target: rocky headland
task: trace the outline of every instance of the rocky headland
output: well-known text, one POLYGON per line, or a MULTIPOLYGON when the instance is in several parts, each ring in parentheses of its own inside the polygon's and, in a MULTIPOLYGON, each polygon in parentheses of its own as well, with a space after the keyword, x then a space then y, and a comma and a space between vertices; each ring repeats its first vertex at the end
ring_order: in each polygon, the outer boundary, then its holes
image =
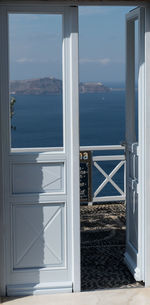
MULTIPOLYGON (((14 94, 15 95, 19 94, 24 95, 41 95, 60 94, 62 91, 62 81, 58 79, 51 77, 46 77, 42 78, 25 80, 15 80, 10 82, 10 94, 14 94)), ((79 89, 80 93, 94 93, 105 92, 110 91, 110 89, 99 82, 93 83, 95 82, 89 82, 83 83, 83 82, 79 84, 79 89)))

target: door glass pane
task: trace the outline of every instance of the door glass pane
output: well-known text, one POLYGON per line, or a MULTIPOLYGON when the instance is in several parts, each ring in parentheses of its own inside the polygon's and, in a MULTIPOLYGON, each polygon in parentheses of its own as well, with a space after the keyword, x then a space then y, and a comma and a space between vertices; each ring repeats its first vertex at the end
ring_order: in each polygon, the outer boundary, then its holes
POLYGON ((11 148, 46 147, 63 147, 63 127, 62 94, 62 19, 62 15, 38 14, 9 14, 9 47, 10 91, 10 112, 11 148))

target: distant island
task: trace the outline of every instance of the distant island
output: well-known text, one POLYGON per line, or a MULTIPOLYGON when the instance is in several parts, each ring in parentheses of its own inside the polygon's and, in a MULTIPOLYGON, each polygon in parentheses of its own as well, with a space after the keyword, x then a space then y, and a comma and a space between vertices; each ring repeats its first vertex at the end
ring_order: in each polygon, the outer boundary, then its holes
MULTIPOLYGON (((25 80, 15 80, 10 82, 10 94, 15 95, 19 94, 22 95, 41 95, 60 94, 62 91, 62 81, 58 79, 51 77, 46 77, 42 78, 25 80)), ((83 82, 79 84, 79 89, 80 93, 94 93, 107 92, 111 90, 100 82, 89 82, 83 83, 83 82)))

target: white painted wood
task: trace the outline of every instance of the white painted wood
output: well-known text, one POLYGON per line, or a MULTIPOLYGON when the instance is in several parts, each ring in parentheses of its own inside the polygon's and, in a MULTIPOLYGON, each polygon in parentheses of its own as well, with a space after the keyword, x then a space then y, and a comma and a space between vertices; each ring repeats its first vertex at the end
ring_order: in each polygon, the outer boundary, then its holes
POLYGON ((13 238, 13 266, 15 271, 18 270, 27 270, 31 268, 43 268, 49 270, 59 269, 66 268, 66 255, 65 251, 66 237, 66 224, 64 225, 66 218, 66 207, 64 203, 56 204, 47 204, 49 203, 43 205, 39 204, 21 205, 20 204, 12 206, 13 220, 13 230, 12 234, 13 238), (39 219, 41 219, 41 210, 43 214, 43 225, 39 227, 39 219))
POLYGON ((59 192, 64 193, 64 178, 66 181, 66 177, 64 177, 64 164, 62 163, 53 163, 49 164, 43 163, 32 163, 26 164, 20 163, 22 164, 13 164, 12 169, 12 194, 29 194, 33 193, 37 194, 38 193, 51 193, 55 194, 59 192), (40 177, 42 172, 42 181, 39 181, 40 177))
MULTIPOLYGON (((64 6, 60 5, 53 5, 47 2, 44 3, 46 4, 41 6, 41 2, 39 1, 36 2, 36 6, 35 3, 30 1, 30 3, 26 2, 28 1, 23 1, 20 3, 19 3, 15 1, 9 1, 4 5, 7 11, 7 12, 12 13, 31 13, 47 14, 49 11, 51 15, 52 14, 64 14, 64 6)), ((0 5, 4 6, 1 4, 0 4, 0 5)))
MULTIPOLYGON (((68 145, 69 149, 68 154, 69 154, 68 159, 71 165, 72 171, 68 173, 68 178, 67 185, 71 188, 70 199, 69 197, 72 207, 72 251, 73 261, 72 265, 73 279, 73 291, 76 292, 80 291, 80 202, 79 167, 79 103, 79 90, 78 67, 78 61, 79 63, 78 54, 78 7, 68 7, 66 11, 67 16, 64 23, 64 29, 66 45, 68 48, 67 55, 64 60, 64 68, 65 77, 67 77, 70 82, 64 90, 64 94, 67 95, 67 102, 68 100, 66 115, 66 128, 68 132, 68 145), (67 127, 70 126, 70 128, 67 127)), ((64 46, 64 53, 65 51, 65 44, 64 46)))
POLYGON ((10 154, 9 157, 11 162, 18 163, 34 163, 34 161, 37 163, 49 163, 57 161, 58 162, 62 162, 66 160, 67 154, 65 153, 61 153, 56 151, 56 153, 53 152, 53 153, 44 152, 40 153, 41 152, 25 153, 18 153, 10 154))
POLYGON ((114 160, 118 161, 121 160, 125 160, 125 155, 113 155, 109 156, 94 156, 92 157, 93 161, 116 161, 114 160))
MULTIPOLYGON (((135 161, 139 163, 138 166, 138 172, 135 172, 135 175, 138 176, 138 189, 139 197, 138 195, 139 205, 139 215, 141 215, 139 218, 139 239, 140 257, 141 255, 140 262, 140 270, 142 279, 145 283, 145 271, 146 269, 144 255, 145 257, 145 200, 145 181, 146 183, 145 176, 145 9, 141 7, 139 17, 139 29, 138 27, 139 35, 139 42, 138 40, 139 48, 139 67, 138 88, 139 101, 138 106, 139 126, 139 130, 138 135, 139 139, 138 152, 137 150, 138 155, 138 159, 135 161)), ((137 165, 136 168, 137 170, 137 165)))
POLYGON ((62 293, 67 293, 72 292, 72 282, 66 281, 64 282, 59 282, 58 281, 57 286, 55 282, 53 283, 48 283, 50 282, 43 284, 38 284, 33 287, 30 287, 32 286, 27 284, 25 285, 14 285, 8 286, 8 295, 11 296, 16 296, 16 291, 18 296, 23 296, 21 295, 27 296, 32 294, 33 295, 51 294, 62 293))
MULTIPOLYGON (((125 154, 120 154, 122 155, 96 156, 92 156, 93 166, 95 166, 100 173, 105 177, 105 179, 98 187, 95 191, 94 194, 93 199, 91 203, 90 203, 92 206, 92 202, 103 202, 101 201, 107 202, 125 200, 126 188, 126 159, 125 154), (104 197, 100 195, 100 193, 105 186, 109 181, 112 185, 121 195, 113 196, 108 196, 104 197), (120 188, 112 179, 112 178, 118 171, 123 165, 124 167, 124 188, 122 191, 120 188), (117 164, 109 175, 108 175, 98 163, 98 162, 102 162, 100 164, 104 161, 122 161, 117 164)), ((83 151, 83 147, 85 152, 86 151, 94 151, 94 149, 98 151, 107 151, 107 147, 109 152, 109 150, 110 150, 114 151, 119 150, 124 153, 124 147, 120 145, 110 145, 106 146, 94 146, 80 147, 80 151, 83 151)), ((129 148, 130 150, 130 145, 129 148)))
MULTIPOLYGON (((142 6, 142 7, 146 6, 146 5, 148 1, 146 0, 145 1, 141 0, 136 1, 132 0, 131 1, 123 0, 114 1, 106 0, 105 1, 99 0, 79 0, 78 3, 74 0, 67 1, 65 0, 47 0, 49 1, 51 6, 76 6, 77 4, 83 6, 99 6, 97 5, 105 6, 129 6, 142 6)), ((22 0, 21 3, 23 5, 28 3, 32 5, 34 5, 36 1, 36 4, 41 4, 41 2, 39 0, 29 1, 31 0, 22 0)), ((12 1, 10 0, 3 0, 1 3, 2 5, 7 4, 11 4, 12 1)), ((47 3, 48 2, 43 0, 42 2, 44 5, 47 4, 47 3)), ((18 4, 17 0, 16 2, 15 0, 14 3, 18 4)))
MULTIPOLYGON (((2 4, 7 3, 12 5, 12 1, 4 1, 0 3, 1 7, 2 6, 0 11, 1 16, 0 21, 1 26, 0 31, 0 37, 1 43, 3 47, 0 52, 1 57, 0 58, 1 64, 0 68, 1 78, 1 82, 3 79, 3 86, 1 86, 1 96, 0 94, 1 102, 6 99, 7 91, 7 80, 8 76, 7 71, 7 63, 6 59, 7 55, 7 48, 6 46, 7 42, 6 35, 7 37, 6 28, 7 19, 5 13, 5 8, 2 4)), ((1 173, 3 173, 3 168, 5 167, 5 173, 7 169, 6 164, 7 166, 7 149, 8 145, 5 145, 7 141, 7 133, 4 127, 6 124, 1 124, 1 139, 3 144, 2 147, 2 154, 1 161, 2 169, 1 173), (5 152, 5 157, 4 155, 5 152)), ((5 267, 4 260, 4 254, 1 250, 1 266, 0 279, 1 291, 3 295, 5 292, 5 277, 4 272, 2 272, 2 266, 4 266, 3 271, 4 271, 5 267)), ((148 65, 149 61, 149 48, 150 50, 149 43, 149 30, 146 34, 147 50, 147 55, 146 59, 148 65)), ((147 141, 146 143, 149 143, 149 123, 148 125, 149 119, 149 111, 147 111, 147 119, 146 123, 147 128, 146 131, 147 141)), ((109 1, 102 3, 101 1, 101 5, 118 5, 118 2, 114 1, 109 1)), ((1 188, 2 192, 0 193, 2 197, 0 201, 4 203, 3 197, 3 186, 2 182, 3 178, 3 175, 1 175, 1 188)), ((92 3, 88 1, 84 1, 84 5, 97 5, 98 1, 92 1, 92 3)), ((5 111, 1 111, 2 115, 1 120, 2 123, 6 119, 7 122, 7 117, 5 111)), ((147 99, 149 95, 149 76, 147 79, 147 88, 146 86, 147 99)), ((146 145, 146 150, 147 162, 149 159, 149 148, 148 144, 146 145)), ((147 8, 147 29, 149 29, 149 11, 147 8)), ((0 224, 3 232, 4 232, 3 228, 4 224, 4 217, 2 216, 0 224)), ((149 201, 148 198, 149 182, 149 178, 146 186, 147 190, 147 202, 149 201)), ((53 5, 62 5, 62 2, 54 0, 53 5)), ((119 5, 130 5, 125 1, 121 1, 119 5)), ((147 246, 147 251, 146 258, 148 263, 149 256, 148 253, 149 246, 147 246)), ((147 213, 147 224, 148 226, 149 217, 150 213, 147 213)), ((143 6, 143 1, 137 1, 136 4, 142 4, 143 6)), ((34 6, 34 1, 28 3, 29 6, 32 5, 34 6)), ((77 3, 71 0, 69 3, 74 5, 77 3)), ((147 166, 147 177, 149 177, 150 169, 149 171, 147 166)), ((26 5, 27 1, 22 1, 21 4, 26 5)), ((42 3, 43 7, 48 2, 43 1, 42 3)), ((147 227, 147 238, 149 235, 150 229, 149 231, 147 227)), ((5 107, 1 105, 1 110, 5 110, 5 107)), ((136 3, 131 1, 130 1, 131 6, 136 3)), ((36 1, 36 5, 41 3, 40 1, 36 1)), ((64 5, 68 6, 68 1, 67 4, 64 0, 64 5)), ((149 75, 149 71, 147 69, 147 76, 149 75)), ((83 4, 83 1, 79 1, 80 4, 83 4)), ((147 110, 149 110, 149 106, 147 104, 147 110)), ((1 206, 1 211, 3 211, 2 204, 1 206)), ((149 276, 147 271, 147 273, 147 279, 149 276)), ((12 291, 16 291, 16 288, 12 287, 15 289, 12 291)), ((17 7, 19 2, 16 2, 17 7)), ((148 207, 146 211, 149 211, 148 207)), ((3 244, 3 240, 2 242, 1 246, 3 244)), ((52 5, 52 0, 51 3, 52 5)), ((7 104, 6 107, 7 109, 7 104)), ((61 158, 62 160, 62 155, 61 158)), ((77 214, 78 215, 78 211, 77 214)))
POLYGON ((36 152, 40 153, 39 152, 47 153, 45 152, 55 152, 56 154, 56 151, 63 151, 63 147, 45 147, 43 148, 39 147, 37 148, 11 148, 11 152, 14 154, 15 153, 24 153, 26 154, 28 152, 34 153, 36 152))
POLYGON ((150 7, 148 4, 146 8, 145 29, 145 102, 143 106, 145 124, 143 132, 144 138, 145 155, 144 164, 145 178, 144 182, 145 182, 144 186, 145 202, 145 216, 144 220, 145 226, 145 234, 144 239, 145 251, 144 255, 145 263, 145 285, 146 287, 150 286, 150 266, 149 262, 150 254, 150 206, 150 173, 150 157, 149 159, 150 153, 150 119, 149 121, 150 115, 150 104, 149 100, 150 94, 150 85, 149 87, 150 81, 150 7))
POLYGON ((6 289, 6 249, 5 245, 6 237, 6 232, 7 224, 5 215, 5 199, 6 201, 5 188, 8 192, 8 187, 5 187, 8 177, 8 173, 6 165, 8 161, 8 147, 9 149, 8 135, 7 131, 9 127, 7 114, 9 110, 8 109, 8 105, 3 103, 4 100, 8 99, 8 74, 7 55, 8 57, 7 42, 8 36, 7 29, 7 16, 5 7, 0 7, 0 42, 1 46, 4 46, 0 48, 0 81, 1 85, 0 96, 0 145, 1 143, 0 150, 0 164, 1 168, 0 177, 1 198, 0 203, 0 227, 1 231, 0 238, 0 246, 1 244, 0 251, 0 295, 5 295, 6 289), (4 174, 5 171, 5 176, 4 174))
POLYGON ((122 196, 111 196, 97 197, 93 198, 93 202, 112 202, 121 201, 125 201, 126 197, 124 195, 122 196))
POLYGON ((131 11, 127 14, 126 15, 126 19, 129 23, 130 20, 133 25, 133 22, 139 19, 139 11, 138 13, 137 9, 132 9, 134 10, 129 10, 131 11))
POLYGON ((94 161, 94 165, 102 175, 106 178, 102 183, 97 189, 94 193, 94 196, 95 198, 109 181, 117 191, 118 191, 123 197, 124 193, 119 187, 112 179, 112 178, 116 173, 122 166, 124 163, 124 161, 121 161, 113 170, 109 175, 95 162, 94 161))
POLYGON ((140 281, 144 280, 144 261, 143 257, 144 249, 144 244, 142 240, 144 235, 144 204, 145 204, 143 187, 145 182, 144 175, 144 132, 145 128, 144 115, 144 105, 145 101, 144 96, 144 86, 145 82, 144 77, 144 34, 145 30, 144 23, 144 9, 140 8, 128 13, 126 25, 126 76, 126 152, 127 164, 126 196, 127 218, 126 250, 125 255, 125 262, 136 280, 140 281), (135 124, 135 20, 138 20, 138 33, 139 45, 138 49, 139 53, 138 89, 138 139, 136 139, 135 124))
POLYGON ((4 167, 2 174, 4 178, 4 196, 2 209, 3 213, 2 223, 5 219, 5 231, 2 224, 3 232, 6 232, 5 238, 6 242, 3 246, 1 252, 1 263, 5 264, 0 266, 0 271, 2 280, 1 287, 1 294, 5 295, 7 290, 7 295, 23 295, 40 293, 61 292, 72 292, 72 284, 75 292, 80 290, 80 226, 79 175, 79 141, 78 110, 78 14, 78 10, 74 7, 55 7, 48 4, 43 5, 40 1, 37 5, 29 3, 15 4, 11 0, 11 5, 0 6, 1 21, 0 40, 4 48, 1 52, 0 79, 1 93, 0 97, 2 118, 1 116, 2 138, 2 157, 1 162, 4 167), (56 150, 47 148, 43 149, 10 149, 9 96, 8 55, 8 23, 7 19, 8 12, 27 13, 40 13, 61 14, 63 18, 63 104, 64 149, 60 148, 56 150))
MULTIPOLYGON (((95 191, 93 197, 92 202, 88 203, 88 205, 92 205, 95 202, 102 202, 125 201, 126 189, 126 159, 124 154, 119 155, 99 156, 92 156, 93 165, 97 168, 100 173, 105 177, 105 179, 99 186, 95 191), (112 172, 108 176, 105 172, 96 162, 97 161, 125 161, 120 163, 119 163, 112 172), (124 190, 121 190, 111 178, 115 175, 115 174, 123 165, 124 167, 124 190), (109 181, 117 190, 121 195, 113 196, 101 196, 100 193, 105 186, 109 181)), ((102 145, 100 146, 80 146, 80 151, 92 151, 90 152, 97 151, 118 151, 118 150, 122 153, 124 153, 125 149, 125 146, 121 145, 102 145)))
POLYGON ((124 152, 125 148, 125 147, 121 145, 102 145, 100 146, 82 146, 80 147, 80 151, 99 151, 104 150, 108 151, 109 150, 123 150, 124 152))

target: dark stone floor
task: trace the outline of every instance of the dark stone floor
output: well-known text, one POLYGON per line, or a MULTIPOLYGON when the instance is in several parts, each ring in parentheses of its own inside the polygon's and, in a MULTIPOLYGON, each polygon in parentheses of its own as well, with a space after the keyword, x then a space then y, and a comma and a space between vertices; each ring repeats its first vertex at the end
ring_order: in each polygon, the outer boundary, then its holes
POLYGON ((122 202, 118 204, 105 204, 90 206, 81 206, 81 285, 82 291, 86 291, 99 289, 114 288, 142 287, 142 283, 136 282, 124 263, 125 241, 126 228, 125 221, 125 206, 122 202))

